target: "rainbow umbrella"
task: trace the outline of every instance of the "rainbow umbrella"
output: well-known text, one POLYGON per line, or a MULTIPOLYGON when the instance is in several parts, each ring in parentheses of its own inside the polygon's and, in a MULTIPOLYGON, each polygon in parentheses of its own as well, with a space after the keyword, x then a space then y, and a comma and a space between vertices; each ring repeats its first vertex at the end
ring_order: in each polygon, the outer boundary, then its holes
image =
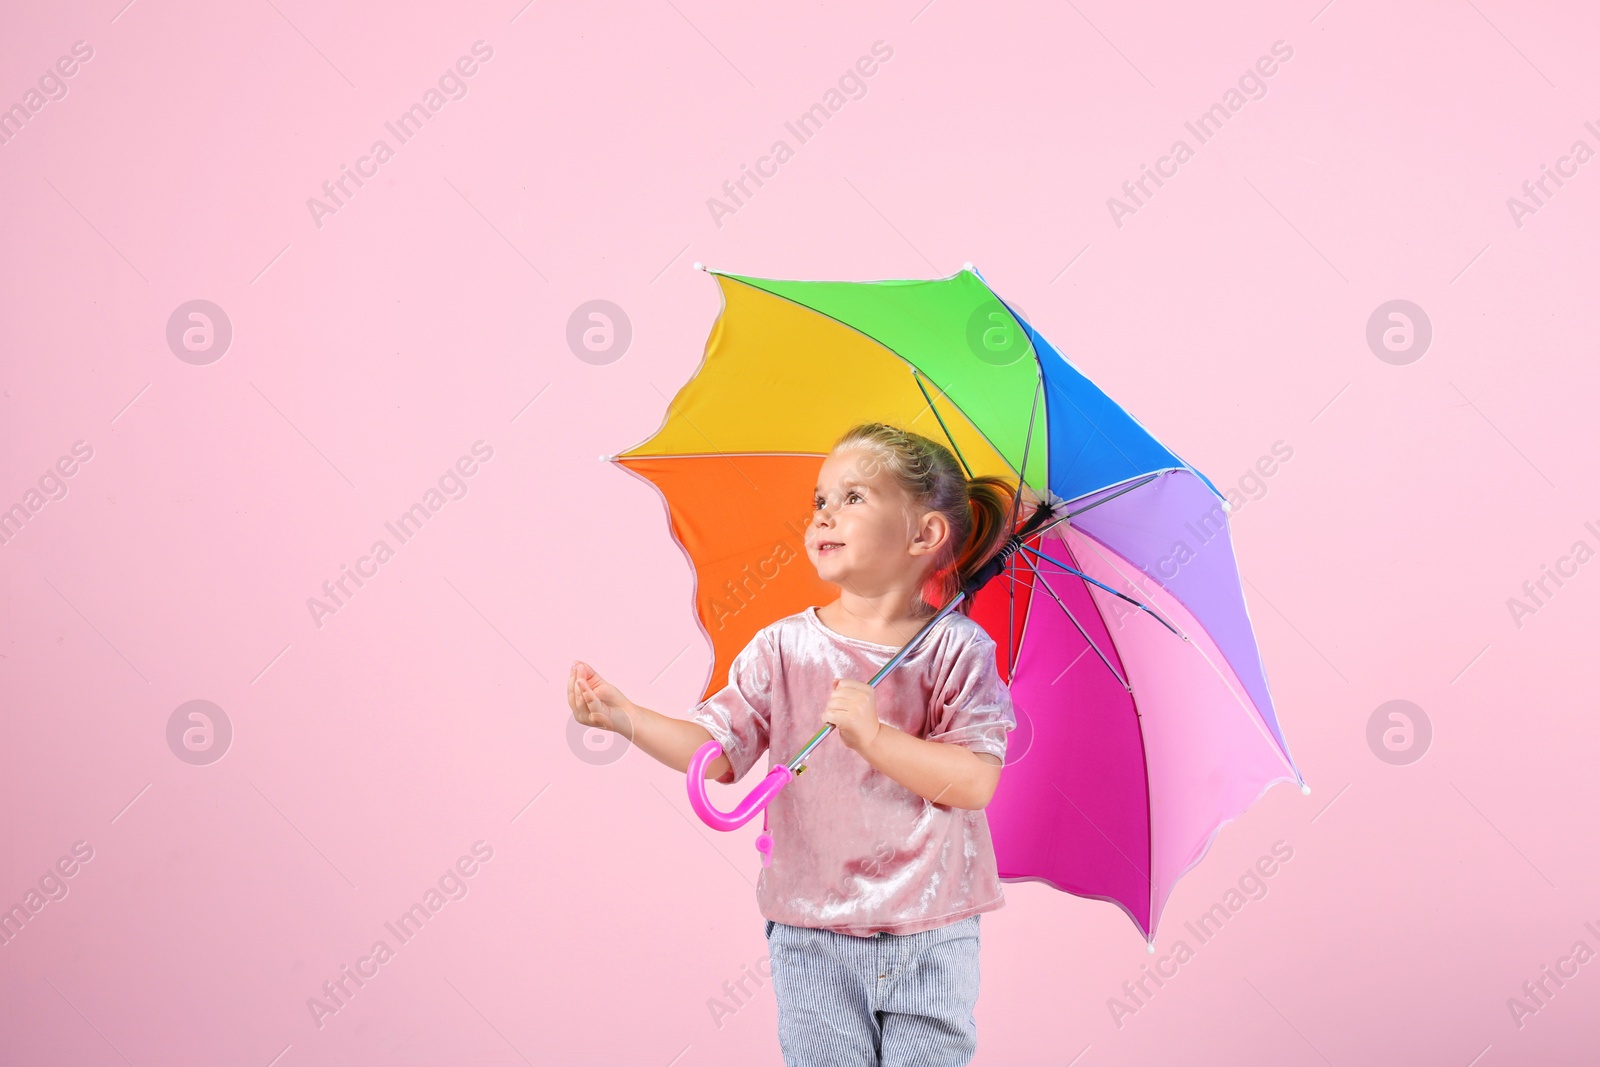
MULTIPOLYGON (((803 550, 817 468, 838 437, 856 422, 891 422, 948 444, 971 475, 1000 475, 1065 517, 1032 534, 972 600, 971 615, 996 641, 998 667, 1012 694, 1016 717, 998 790, 986 809, 1001 880, 1034 881, 1122 907, 1153 947, 1159 916, 1178 879, 1202 858, 1218 831, 1278 781, 1303 784, 1277 721, 1243 597, 1227 524, 1228 503, 1212 482, 1155 438, 994 293, 970 265, 949 278, 857 282, 777 280, 712 271, 724 301, 697 371, 675 396, 658 432, 610 460, 658 487, 672 528, 694 571, 696 616, 715 653, 701 699, 725 687, 730 663, 759 629, 779 618, 834 599, 835 587, 818 579, 803 550)), ((775 765, 765 797, 750 794, 738 825, 788 780, 775 765)))

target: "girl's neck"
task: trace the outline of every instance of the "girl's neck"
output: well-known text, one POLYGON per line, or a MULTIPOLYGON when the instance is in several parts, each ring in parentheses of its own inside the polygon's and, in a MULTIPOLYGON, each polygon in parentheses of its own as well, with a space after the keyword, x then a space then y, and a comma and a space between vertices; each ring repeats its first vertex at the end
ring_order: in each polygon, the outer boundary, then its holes
POLYGON ((816 609, 819 619, 832 630, 845 636, 884 645, 903 645, 915 636, 931 615, 918 616, 914 613, 915 599, 909 601, 891 596, 881 599, 842 596, 831 603, 816 609))

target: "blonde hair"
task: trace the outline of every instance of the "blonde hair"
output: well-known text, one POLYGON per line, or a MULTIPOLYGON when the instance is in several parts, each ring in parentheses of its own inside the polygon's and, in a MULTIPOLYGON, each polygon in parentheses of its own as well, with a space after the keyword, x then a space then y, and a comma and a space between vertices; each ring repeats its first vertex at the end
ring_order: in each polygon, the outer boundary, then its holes
MULTIPOLYGON (((868 451, 903 489, 915 510, 940 512, 951 524, 951 535, 937 555, 913 605, 920 616, 932 614, 949 602, 974 574, 1000 550, 1012 532, 1010 519, 1017 490, 1006 480, 989 474, 968 478, 950 448, 923 436, 886 423, 861 423, 847 430, 836 442, 834 451, 857 447, 868 451)), ((973 599, 969 595, 956 609, 969 616, 973 599)))

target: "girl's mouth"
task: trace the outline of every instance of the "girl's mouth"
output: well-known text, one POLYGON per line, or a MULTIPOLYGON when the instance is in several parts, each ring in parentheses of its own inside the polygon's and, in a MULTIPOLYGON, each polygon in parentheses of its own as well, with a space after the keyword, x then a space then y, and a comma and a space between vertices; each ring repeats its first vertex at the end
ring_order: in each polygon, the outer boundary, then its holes
POLYGON ((817 547, 818 555, 825 555, 843 547, 843 543, 833 542, 820 542, 817 547))

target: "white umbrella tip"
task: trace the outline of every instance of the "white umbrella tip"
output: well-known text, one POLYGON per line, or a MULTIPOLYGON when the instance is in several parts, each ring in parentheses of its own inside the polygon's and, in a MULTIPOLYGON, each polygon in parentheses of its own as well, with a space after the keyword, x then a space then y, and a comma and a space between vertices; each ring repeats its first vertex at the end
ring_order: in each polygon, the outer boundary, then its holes
POLYGON ((1307 783, 1302 783, 1301 787, 1301 791, 1303 795, 1309 795, 1311 792, 1311 787, 1307 783))
POLYGON ((698 270, 705 270, 704 265, 699 261, 695 261, 693 264, 693 269, 698 270))
POLYGON ((963 269, 970 272, 974 270, 973 262, 969 261, 965 261, 963 265, 963 269))
POLYGON ((1232 506, 1230 502, 1224 499, 1221 504, 1222 509, 1226 512, 1231 512, 1232 506))
POLYGON ((1154 943, 1152 942, 1147 942, 1147 953, 1154 954, 1155 950, 1154 943))

